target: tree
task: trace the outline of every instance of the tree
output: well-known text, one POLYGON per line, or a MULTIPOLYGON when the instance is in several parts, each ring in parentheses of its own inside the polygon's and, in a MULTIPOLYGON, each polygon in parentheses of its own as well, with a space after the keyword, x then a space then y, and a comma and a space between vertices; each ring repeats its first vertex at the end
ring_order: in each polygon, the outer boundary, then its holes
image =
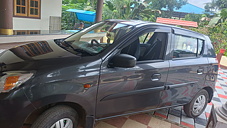
POLYGON ((153 9, 161 10, 162 8, 166 8, 168 12, 169 12, 168 17, 172 17, 172 16, 174 9, 179 9, 183 6, 181 5, 185 5, 187 2, 187 0, 161 0, 163 1, 157 0, 144 0, 148 3, 151 3, 152 10, 153 9))
POLYGON ((200 14, 188 14, 185 16, 185 20, 189 21, 193 21, 199 23, 202 17, 202 15, 200 14))
POLYGON ((121 19, 132 19, 139 20, 154 21, 156 20, 156 16, 160 14, 160 12, 159 10, 155 10, 150 7, 146 2, 136 2, 133 0, 109 0, 105 2, 103 10, 103 19, 114 19, 112 18, 121 19))
POLYGON ((222 8, 220 15, 224 22, 227 18, 227 8, 223 9, 222 8))
POLYGON ((227 8, 227 0, 214 0, 216 1, 215 4, 219 9, 222 9, 227 8))
POLYGON ((212 2, 206 3, 205 7, 203 8, 205 8, 205 12, 213 13, 219 10, 221 10, 225 8, 227 8, 227 0, 212 0, 212 2))

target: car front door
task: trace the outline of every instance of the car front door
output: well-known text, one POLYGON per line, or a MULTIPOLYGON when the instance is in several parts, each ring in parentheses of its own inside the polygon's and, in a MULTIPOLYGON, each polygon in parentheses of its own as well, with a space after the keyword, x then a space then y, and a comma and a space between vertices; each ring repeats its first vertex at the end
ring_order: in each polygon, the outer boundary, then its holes
POLYGON ((108 57, 102 64, 101 69, 100 81, 98 90, 96 115, 98 118, 102 118, 115 115, 125 114, 137 111, 144 111, 150 109, 156 108, 160 102, 161 92, 164 90, 168 72, 169 66, 169 61, 164 59, 166 52, 170 29, 166 29, 165 32, 156 29, 152 29, 148 31, 139 32, 141 33, 131 39, 127 40, 128 43, 108 57), (110 58, 117 54, 127 54, 133 56, 137 59, 137 63, 135 67, 129 68, 125 68, 115 67, 109 68, 108 65, 110 58))
POLYGON ((170 59, 170 66, 168 78, 166 84, 166 88, 167 88, 162 94, 161 107, 168 106, 174 106, 188 103, 195 95, 203 85, 205 81, 208 63, 207 58, 202 57, 204 46, 205 46, 203 36, 199 36, 193 33, 186 33, 185 31, 179 30, 176 29, 172 39, 172 49, 171 47, 172 53, 170 59))

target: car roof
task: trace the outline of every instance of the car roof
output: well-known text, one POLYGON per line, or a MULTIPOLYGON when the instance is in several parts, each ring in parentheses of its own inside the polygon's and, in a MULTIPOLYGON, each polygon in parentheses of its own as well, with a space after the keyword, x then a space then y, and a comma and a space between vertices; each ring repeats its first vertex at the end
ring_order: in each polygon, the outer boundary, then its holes
POLYGON ((130 20, 114 19, 109 19, 104 21, 107 21, 119 23, 130 25, 137 27, 142 26, 148 25, 152 25, 164 27, 168 27, 170 28, 183 30, 189 32, 190 32, 201 35, 202 36, 207 36, 205 35, 200 33, 187 29, 171 25, 164 24, 153 22, 146 21, 136 20, 130 20))

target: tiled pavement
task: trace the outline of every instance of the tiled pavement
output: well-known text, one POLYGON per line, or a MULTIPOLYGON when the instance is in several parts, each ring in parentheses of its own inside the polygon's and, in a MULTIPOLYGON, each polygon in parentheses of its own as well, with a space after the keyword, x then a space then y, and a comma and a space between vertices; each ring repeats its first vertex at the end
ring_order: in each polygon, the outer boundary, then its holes
MULTIPOLYGON (((178 107, 166 109, 163 109, 156 111, 148 113, 134 115, 114 118, 100 121, 96 122, 96 124, 95 128, 178 128, 182 127, 197 128, 205 128, 207 121, 209 117, 212 104, 216 106, 220 106, 226 102, 227 100, 227 70, 221 69, 219 69, 219 72, 217 81, 215 89, 214 96, 211 103, 208 104, 207 107, 203 113, 203 114, 196 118, 195 119, 186 117, 184 112, 183 111, 182 107, 178 107)), ((0 49, 0 54, 3 50, 0 49)))
POLYGON ((221 69, 219 69, 219 71, 218 80, 217 80, 213 99, 212 99, 211 103, 208 104, 204 112, 198 117, 194 119, 192 118, 186 117, 186 116, 183 110, 183 107, 178 107, 166 109, 162 109, 154 112, 143 114, 134 115, 122 117, 118 117, 110 119, 97 122, 95 128, 177 128, 181 127, 198 128, 205 128, 209 117, 211 108, 213 103, 216 106, 220 106, 226 102, 227 100, 227 70, 221 69))

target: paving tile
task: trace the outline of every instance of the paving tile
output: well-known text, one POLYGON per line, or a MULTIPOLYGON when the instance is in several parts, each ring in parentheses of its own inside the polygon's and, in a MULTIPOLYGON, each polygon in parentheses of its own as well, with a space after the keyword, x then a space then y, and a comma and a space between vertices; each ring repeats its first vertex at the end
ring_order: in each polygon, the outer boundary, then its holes
POLYGON ((213 96, 214 97, 218 97, 218 95, 216 91, 214 91, 213 96))
POLYGON ((212 102, 213 102, 215 106, 221 106, 222 104, 222 102, 218 102, 213 100, 212 102))
POLYGON ((207 122, 206 119, 200 118, 198 117, 194 119, 195 121, 195 123, 205 126, 206 126, 207 122))
POLYGON ((110 124, 118 128, 121 128, 124 124, 128 118, 124 117, 115 117, 117 118, 106 119, 108 120, 103 120, 103 122, 110 124))
POLYGON ((221 101, 219 98, 215 97, 214 97, 211 99, 218 102, 222 102, 221 101))
POLYGON ((160 109, 154 112, 156 113, 154 114, 158 113, 164 115, 163 117, 167 117, 169 109, 160 109))
POLYGON ((227 79, 227 77, 222 77, 223 79, 227 79))
POLYGON ((224 94, 222 94, 218 93, 218 97, 222 98, 227 99, 227 96, 224 94))
POLYGON ((157 112, 156 111, 154 115, 161 117, 165 119, 167 118, 167 116, 159 113, 157 112))
POLYGON ((192 125, 193 124, 189 124, 185 122, 181 122, 181 125, 191 128, 194 128, 194 124, 192 125))
POLYGON ((181 117, 181 122, 184 122, 189 124, 194 125, 194 119, 192 118, 187 117, 183 115, 181 117))
POLYGON ((134 121, 130 119, 128 119, 122 127, 123 128, 147 128, 147 125, 142 124, 136 121, 134 121))
POLYGON ((180 117, 181 115, 181 110, 173 109, 175 108, 170 108, 169 113, 170 114, 171 114, 175 116, 180 117))
POLYGON ((118 128, 116 127, 104 122, 100 122, 94 127, 97 128, 118 128))
POLYGON ((227 94, 227 87, 223 87, 223 89, 225 93, 226 96, 227 94))
POLYGON ((224 74, 223 72, 218 72, 219 75, 224 74))
POLYGON ((207 126, 205 126, 195 123, 195 128, 205 128, 207 126))
POLYGON ((223 98, 219 98, 221 102, 221 104, 225 104, 227 101, 227 99, 223 98))
POLYGON ((226 81, 224 79, 223 81, 215 82, 218 83, 219 85, 223 84, 226 84, 226 81))
POLYGON ((210 113, 206 112, 205 113, 207 120, 209 119, 210 115, 210 113))
POLYGON ((220 94, 225 95, 224 90, 216 88, 215 89, 219 95, 220 94))
POLYGON ((227 87, 227 84, 220 84, 221 86, 226 87, 227 87))
POLYGON ((221 78, 216 78, 220 81, 223 81, 223 79, 221 78))
POLYGON ((220 86, 217 86, 216 84, 215 88, 222 89, 224 89, 220 86))
POLYGON ((171 124, 171 128, 181 128, 183 127, 173 124, 171 124))
POLYGON ((207 120, 205 113, 205 110, 201 115, 196 118, 200 118, 206 120, 207 120))
POLYGON ((207 105, 205 109, 205 113, 206 112, 210 113, 211 111, 212 106, 211 105, 207 105))
POLYGON ((140 114, 136 115, 133 115, 129 116, 129 119, 131 119, 135 121, 139 122, 145 125, 149 125, 148 124, 152 117, 146 114, 140 114))
POLYGON ((167 120, 171 121, 172 122, 176 122, 174 123, 180 124, 180 117, 179 117, 169 114, 167 120))
POLYGON ((154 118, 152 118, 149 123, 148 126, 152 127, 153 128, 171 128, 171 123, 161 120, 154 118))

